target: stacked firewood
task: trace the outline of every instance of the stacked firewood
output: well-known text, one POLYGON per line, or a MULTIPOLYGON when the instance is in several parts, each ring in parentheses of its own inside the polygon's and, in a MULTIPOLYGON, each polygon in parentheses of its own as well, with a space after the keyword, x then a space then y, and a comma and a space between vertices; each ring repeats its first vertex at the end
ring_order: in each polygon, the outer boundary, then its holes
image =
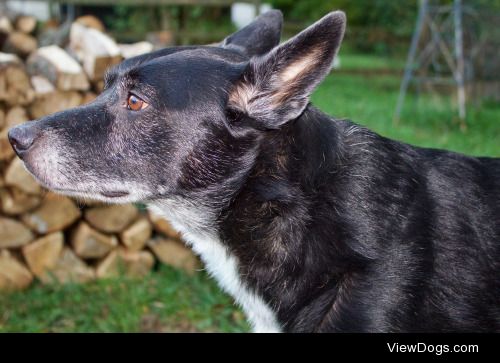
POLYGON ((18 124, 91 101, 102 90, 104 73, 108 67, 118 63, 124 58, 151 51, 151 44, 143 42, 131 45, 121 46, 103 32, 103 28, 97 19, 77 19, 71 26, 65 46, 51 45, 39 47, 34 33, 38 23, 34 18, 26 16, 11 18, 0 15, 0 113, 0 289, 19 289, 27 287, 36 279, 43 283, 60 282, 80 282, 115 276, 121 273, 138 276, 148 273, 158 261, 193 272, 199 262, 183 244, 178 235, 166 221, 133 205, 107 205, 97 202, 77 201, 44 190, 24 168, 20 159, 16 158, 7 138, 8 129, 18 124))

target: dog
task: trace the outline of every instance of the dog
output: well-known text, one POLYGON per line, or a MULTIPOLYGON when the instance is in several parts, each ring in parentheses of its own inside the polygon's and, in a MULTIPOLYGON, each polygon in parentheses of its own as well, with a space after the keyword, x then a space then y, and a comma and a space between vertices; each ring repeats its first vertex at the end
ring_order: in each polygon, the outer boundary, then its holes
POLYGON ((12 128, 8 135, 13 148, 31 174, 48 189, 73 197, 87 197, 111 203, 141 202, 170 221, 205 263, 207 270, 242 307, 255 332, 500 332, 500 159, 467 156, 447 151, 421 148, 390 140, 347 120, 334 119, 310 105, 309 96, 329 72, 342 40, 347 20, 343 11, 333 11, 280 46, 281 12, 269 11, 216 46, 185 46, 168 48, 125 60, 107 73, 104 92, 91 103, 12 128))

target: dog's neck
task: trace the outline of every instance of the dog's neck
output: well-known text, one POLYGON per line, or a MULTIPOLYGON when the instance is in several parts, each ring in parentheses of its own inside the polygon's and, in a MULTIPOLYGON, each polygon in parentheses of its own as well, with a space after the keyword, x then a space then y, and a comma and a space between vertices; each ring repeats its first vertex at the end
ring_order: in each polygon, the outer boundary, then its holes
POLYGON ((148 205, 165 216, 185 234, 191 234, 211 236, 220 234, 227 215, 250 188, 254 188, 253 193, 257 198, 258 203, 265 204, 270 202, 279 203, 286 203, 298 196, 282 193, 284 188, 300 188, 311 181, 321 169, 332 163, 338 164, 337 159, 342 157, 342 149, 339 142, 335 145, 337 139, 335 121, 329 116, 309 105, 300 117, 278 130, 270 130, 261 137, 253 155, 247 157, 251 160, 244 168, 237 164, 238 168, 231 177, 202 191, 187 191, 174 195, 170 195, 149 201, 148 205), (313 167, 309 172, 292 175, 291 162, 295 163, 294 168, 300 171, 313 167), (296 179, 305 176, 307 180, 296 179))
POLYGON ((216 217, 212 209, 197 205, 177 197, 158 201, 149 206, 152 211, 168 219, 181 234, 184 240, 203 261, 209 274, 214 277, 225 292, 229 293, 244 310, 255 332, 280 332, 282 328, 277 319, 275 311, 263 300, 259 292, 249 287, 241 278, 240 264, 237 257, 231 250, 229 244, 221 238, 220 232, 215 226, 216 217))
MULTIPOLYGON (((189 199, 177 196, 155 201, 150 205, 153 210, 168 219, 205 263, 207 269, 225 290, 232 295, 245 311, 256 331, 280 331, 283 327, 276 314, 280 307, 296 304, 292 301, 281 300, 281 294, 272 294, 273 290, 285 291, 296 283, 294 274, 309 267, 305 265, 306 255, 316 252, 306 250, 304 243, 312 216, 305 194, 310 183, 314 188, 316 175, 324 174, 323 168, 328 168, 331 173, 337 155, 332 149, 332 140, 336 140, 334 120, 312 108, 308 108, 301 117, 280 130, 270 131, 264 136, 257 155, 251 168, 239 174, 240 179, 233 182, 232 194, 221 196, 215 202, 201 195, 189 199), (294 170, 301 170, 300 176, 292 174, 294 170)), ((322 285, 331 283, 330 269, 312 272, 309 278, 322 285)), ((294 286, 294 294, 302 288, 294 286)))

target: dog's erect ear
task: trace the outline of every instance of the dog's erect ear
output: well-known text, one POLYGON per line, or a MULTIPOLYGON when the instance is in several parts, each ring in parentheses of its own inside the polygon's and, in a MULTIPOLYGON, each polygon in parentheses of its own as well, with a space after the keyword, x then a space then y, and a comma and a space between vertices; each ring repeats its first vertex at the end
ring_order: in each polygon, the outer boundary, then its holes
POLYGON ((346 18, 343 12, 337 11, 330 13, 288 41, 263 56, 252 58, 242 76, 230 92, 228 106, 231 111, 242 113, 257 121, 259 126, 268 129, 275 129, 288 121, 298 117, 308 104, 310 94, 329 72, 334 58, 339 48, 345 30, 346 18))
POLYGON ((264 54, 268 52, 277 45, 279 44, 283 19, 281 11, 277 10, 271 10, 257 17, 253 22, 236 32, 226 38, 221 44, 222 47, 231 48, 235 48, 241 51, 250 57, 264 54))

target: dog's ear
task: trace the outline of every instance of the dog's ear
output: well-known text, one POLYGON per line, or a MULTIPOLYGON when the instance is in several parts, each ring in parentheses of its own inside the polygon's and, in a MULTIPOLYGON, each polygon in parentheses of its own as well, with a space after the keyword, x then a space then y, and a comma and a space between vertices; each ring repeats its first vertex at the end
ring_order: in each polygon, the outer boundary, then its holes
POLYGON ((310 94, 329 72, 334 58, 339 48, 345 30, 346 18, 343 12, 337 11, 330 13, 288 41, 263 56, 251 59, 242 76, 234 86, 229 95, 228 108, 233 113, 244 114, 257 122, 260 127, 267 129, 274 129, 299 116, 308 104, 310 94))
POLYGON ((250 57, 264 54, 268 52, 277 45, 279 44, 281 33, 283 18, 281 11, 277 10, 270 10, 256 18, 253 22, 224 39, 220 46, 227 48, 235 48, 250 57))

